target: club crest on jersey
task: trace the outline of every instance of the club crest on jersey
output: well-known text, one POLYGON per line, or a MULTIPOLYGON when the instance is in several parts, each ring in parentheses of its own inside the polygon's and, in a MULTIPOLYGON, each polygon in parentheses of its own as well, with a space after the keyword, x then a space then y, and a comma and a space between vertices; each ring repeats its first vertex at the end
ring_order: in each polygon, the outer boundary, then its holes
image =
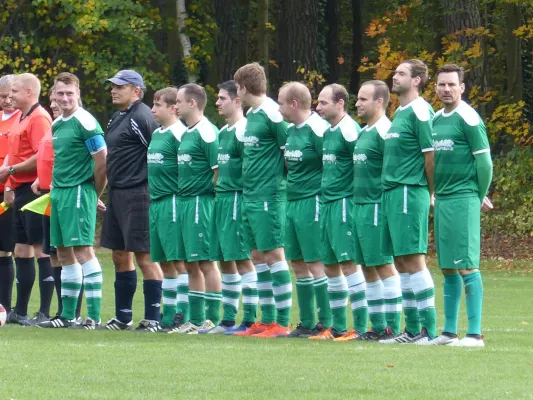
POLYGON ((182 154, 178 155, 178 164, 186 164, 184 163, 192 164, 192 156, 189 154, 182 154))
POLYGON ((290 150, 285 152, 285 158, 290 161, 302 161, 302 155, 303 155, 302 151, 298 150, 290 150))
POLYGON ((227 164, 230 160, 230 155, 228 154, 218 154, 217 158, 218 164, 227 164))
POLYGON ((155 164, 163 164, 164 160, 164 155, 160 153, 149 153, 147 156, 147 161, 150 165, 150 163, 155 164))
POLYGON ((444 139, 442 140, 434 140, 433 142, 433 146, 435 151, 453 151, 454 149, 454 141, 449 139, 444 139))
POLYGON ((356 163, 362 163, 366 162, 367 158, 368 157, 364 154, 354 154, 353 157, 353 162, 356 163))
POLYGON ((259 138, 254 136, 245 136, 243 139, 244 145, 250 147, 252 146, 259 147, 259 138))
POLYGON ((327 163, 332 164, 336 164, 336 155, 334 154, 323 154, 323 164, 327 163))

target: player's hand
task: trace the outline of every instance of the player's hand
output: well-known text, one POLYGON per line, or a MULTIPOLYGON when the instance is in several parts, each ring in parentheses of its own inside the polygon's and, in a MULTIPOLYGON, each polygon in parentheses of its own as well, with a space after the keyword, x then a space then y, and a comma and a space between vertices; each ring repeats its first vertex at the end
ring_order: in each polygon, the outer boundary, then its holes
POLYGON ((484 211, 489 211, 493 209, 494 207, 492 203, 488 197, 484 197, 483 201, 481 205, 481 210, 484 211))
POLYGON ((98 199, 97 208, 98 212, 99 211, 105 212, 106 211, 106 207, 104 203, 101 199, 98 199))
POLYGON ((15 196, 14 191, 4 191, 4 201, 8 206, 12 207, 14 203, 15 196))
POLYGON ((4 183, 7 179, 9 175, 9 167, 7 166, 0 166, 0 183, 4 183))
POLYGON ((435 197, 434 194, 431 194, 430 199, 430 207, 433 208, 434 208, 435 201, 435 197))
POLYGON ((31 188, 34 194, 38 195, 39 197, 41 194, 41 193, 39 189, 39 178, 38 178, 32 183, 31 188))

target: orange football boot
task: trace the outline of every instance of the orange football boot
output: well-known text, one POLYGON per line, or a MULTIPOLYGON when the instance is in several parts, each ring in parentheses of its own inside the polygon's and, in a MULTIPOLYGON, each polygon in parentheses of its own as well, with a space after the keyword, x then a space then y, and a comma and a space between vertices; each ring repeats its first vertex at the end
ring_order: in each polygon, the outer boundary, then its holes
POLYGON ((360 335, 354 330, 352 330, 341 336, 334 339, 332 339, 336 342, 345 342, 357 339, 360 335))
POLYGON ((257 334, 251 335, 254 337, 269 338, 286 336, 290 334, 290 326, 284 327, 276 323, 274 323, 272 327, 269 329, 257 334))
POLYGON ((275 323, 267 324, 260 322, 256 322, 249 328, 246 331, 242 332, 237 332, 233 335, 236 336, 250 336, 261 333, 271 328, 272 328, 275 323))

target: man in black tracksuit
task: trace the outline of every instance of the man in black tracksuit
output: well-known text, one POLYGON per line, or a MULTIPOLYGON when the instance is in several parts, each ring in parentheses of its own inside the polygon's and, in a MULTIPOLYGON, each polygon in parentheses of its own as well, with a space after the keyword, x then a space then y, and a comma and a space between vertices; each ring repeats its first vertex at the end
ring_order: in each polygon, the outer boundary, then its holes
POLYGON ((152 133, 158 126, 151 113, 151 109, 142 102, 144 91, 144 83, 140 74, 131 70, 122 70, 109 80, 112 85, 111 94, 113 104, 119 109, 112 116, 107 127, 106 140, 108 151, 107 157, 108 201, 102 230, 101 245, 112 250, 112 256, 116 271, 115 286, 115 299, 116 317, 107 322, 106 328, 110 330, 132 329, 132 303, 137 284, 137 277, 133 259, 133 255, 143 274, 144 282, 143 287, 145 303, 145 314, 136 330, 158 330, 160 315, 160 306, 163 274, 159 264, 150 262, 149 245, 149 197, 147 181, 147 149, 150 142, 152 133))

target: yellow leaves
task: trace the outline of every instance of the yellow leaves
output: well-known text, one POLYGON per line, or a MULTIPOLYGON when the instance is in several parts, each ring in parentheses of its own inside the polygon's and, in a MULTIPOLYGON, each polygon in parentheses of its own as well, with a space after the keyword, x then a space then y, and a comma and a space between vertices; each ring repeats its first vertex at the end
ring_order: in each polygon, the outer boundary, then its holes
POLYGON ((23 50, 25 54, 29 54, 31 50, 31 46, 30 45, 26 45, 23 50))
POLYGON ((447 46, 444 52, 442 53, 445 55, 449 55, 456 51, 460 50, 461 49, 461 45, 459 42, 455 41, 447 43, 447 46))
POLYGON ((481 47, 480 41, 478 40, 476 40, 476 41, 472 47, 464 52, 464 54, 468 56, 470 58, 477 58, 481 57, 483 53, 481 47))

